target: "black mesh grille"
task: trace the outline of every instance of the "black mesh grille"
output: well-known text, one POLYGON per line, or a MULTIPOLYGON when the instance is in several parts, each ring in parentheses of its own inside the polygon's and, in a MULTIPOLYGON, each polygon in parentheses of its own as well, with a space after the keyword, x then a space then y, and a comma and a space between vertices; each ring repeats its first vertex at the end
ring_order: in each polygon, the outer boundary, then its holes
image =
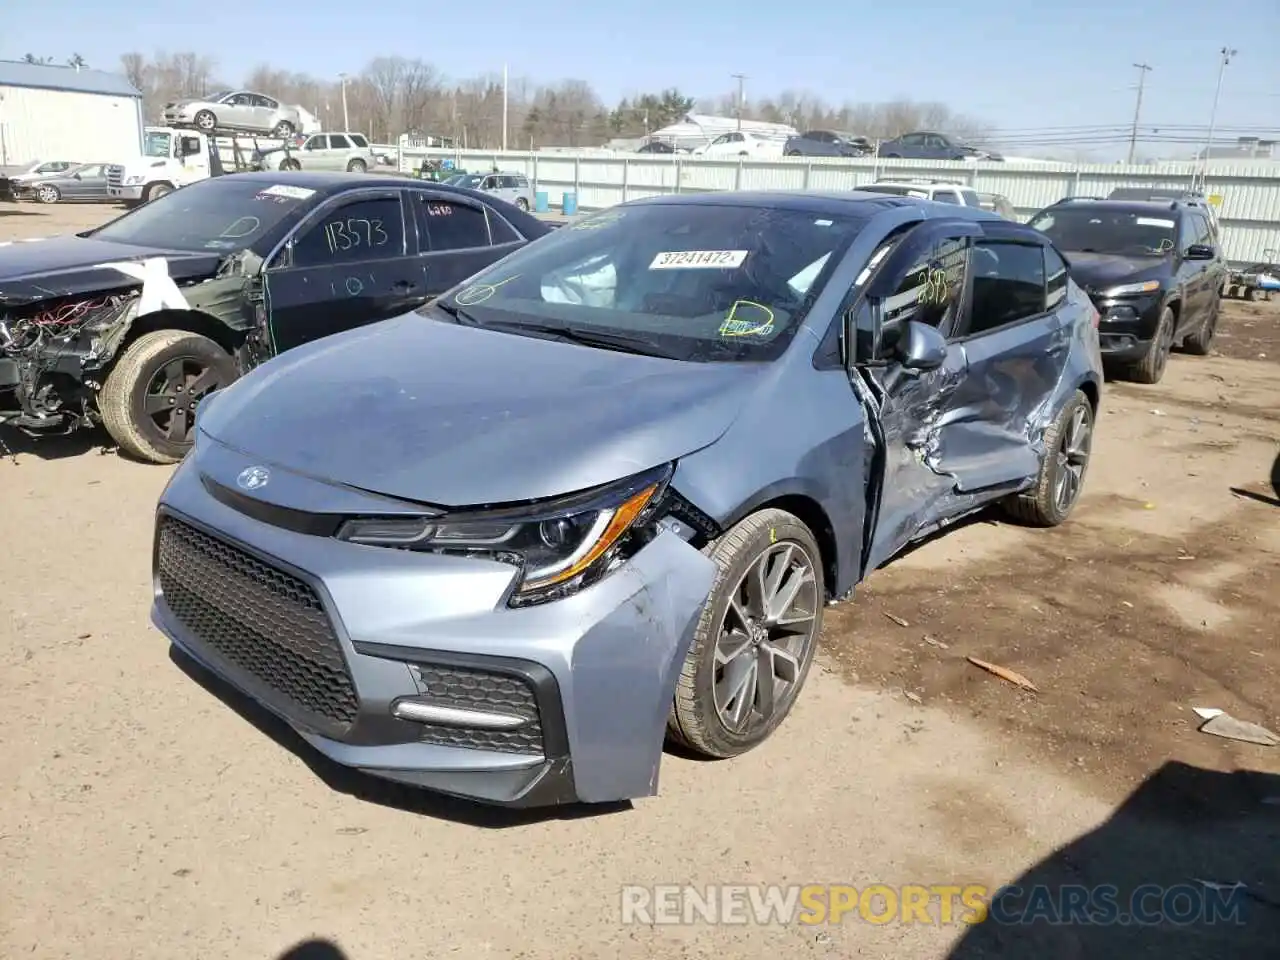
POLYGON ((413 669, 425 691, 420 698, 433 705, 518 715, 529 721, 519 729, 498 731, 424 724, 420 737, 423 742, 506 753, 541 754, 544 750, 541 718, 534 691, 528 683, 518 677, 459 667, 439 665, 415 665, 413 669))
POLYGON ((332 625, 315 591, 306 583, 225 542, 169 516, 160 519, 157 571, 165 602, 179 622, 198 641, 269 688, 286 702, 281 706, 292 713, 345 730, 357 717, 358 699, 332 625))

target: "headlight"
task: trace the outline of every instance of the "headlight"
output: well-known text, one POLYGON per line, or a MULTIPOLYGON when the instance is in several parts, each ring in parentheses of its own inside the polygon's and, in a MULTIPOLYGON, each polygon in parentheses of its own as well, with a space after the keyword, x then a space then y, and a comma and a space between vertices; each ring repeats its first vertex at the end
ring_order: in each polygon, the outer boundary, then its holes
POLYGON ((1159 281, 1151 280, 1143 282, 1126 284, 1112 287, 1101 292, 1103 297, 1115 297, 1136 295, 1154 292, 1160 289, 1159 281))
POLYGON ((563 597, 597 580, 611 569, 634 534, 647 529, 674 467, 668 464, 627 479, 565 498, 519 507, 408 518, 353 518, 343 523, 336 537, 353 543, 476 557, 508 563, 521 569, 520 577, 509 602, 515 607, 563 597))

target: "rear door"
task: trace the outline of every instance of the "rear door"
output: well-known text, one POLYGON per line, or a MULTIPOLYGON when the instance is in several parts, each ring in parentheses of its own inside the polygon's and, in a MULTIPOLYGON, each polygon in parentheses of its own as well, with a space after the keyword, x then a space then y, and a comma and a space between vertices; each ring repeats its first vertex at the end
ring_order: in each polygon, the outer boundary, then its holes
MULTIPOLYGON (((957 493, 972 494, 1018 484, 1038 471, 1041 458, 1034 445, 1047 422, 1045 405, 1064 375, 1069 354, 1071 331, 1068 316, 1050 304, 1046 273, 1046 249, 1036 238, 984 223, 985 237, 975 241, 970 264, 970 293, 965 310, 949 340, 964 353, 967 371, 953 398, 959 417, 952 426, 956 442, 946 461, 947 471, 955 478, 957 493)), ((1054 253, 1054 297, 1060 301, 1063 288, 1060 261, 1054 253)))
POLYGON ((519 247, 524 241, 502 220, 495 245, 489 221, 490 216, 501 216, 480 202, 467 198, 436 194, 428 190, 409 189, 407 193, 418 235, 418 246, 425 276, 425 298, 437 296, 519 247))
POLYGON ((412 227, 407 227, 401 190, 373 188, 346 192, 330 200, 309 215, 297 226, 282 249, 273 257, 264 275, 266 300, 274 348, 277 353, 338 332, 396 316, 421 303, 425 282, 423 266, 417 257, 412 227))
POLYGON ((337 171, 346 171, 352 148, 350 140, 344 135, 338 134, 330 134, 329 139, 330 148, 326 153, 326 169, 337 171))

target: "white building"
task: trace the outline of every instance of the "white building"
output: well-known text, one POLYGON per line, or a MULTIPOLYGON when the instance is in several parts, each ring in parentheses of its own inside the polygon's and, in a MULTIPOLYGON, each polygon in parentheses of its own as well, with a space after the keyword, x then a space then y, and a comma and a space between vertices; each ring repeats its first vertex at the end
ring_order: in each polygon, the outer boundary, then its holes
POLYGON ((141 153, 144 120, 141 95, 124 76, 88 69, 0 60, 0 166, 12 166, 37 161, 65 160, 82 162, 105 161, 141 153))

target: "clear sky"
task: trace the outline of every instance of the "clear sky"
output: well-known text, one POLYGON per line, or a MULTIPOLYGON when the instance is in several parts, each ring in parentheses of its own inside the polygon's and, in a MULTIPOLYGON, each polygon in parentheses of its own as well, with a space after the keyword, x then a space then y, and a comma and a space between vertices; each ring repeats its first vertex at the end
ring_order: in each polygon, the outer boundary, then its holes
POLYGON ((90 0, 61 0, 54 18, 42 4, 14 0, 4 14, 0 58, 19 59, 27 52, 61 59, 78 52, 94 67, 116 69, 121 52, 194 51, 216 57, 222 78, 235 84, 258 63, 324 76, 356 71, 378 54, 421 57, 454 79, 502 70, 540 82, 571 78, 588 80, 609 104, 627 94, 675 86, 690 96, 730 93, 733 73, 745 73, 748 99, 788 89, 813 93, 832 103, 935 99, 1006 131, 1131 123, 1138 71, 1130 64, 1149 63, 1142 126, 1207 126, 1223 45, 1239 50, 1226 72, 1217 120, 1221 131, 1280 135, 1280 0, 1078 0, 1062 3, 998 0, 969 4, 908 0, 878 4, 823 0, 789 4, 733 0, 524 0, 461 4, 428 0, 311 0, 305 4, 139 0, 123 5, 90 0))

